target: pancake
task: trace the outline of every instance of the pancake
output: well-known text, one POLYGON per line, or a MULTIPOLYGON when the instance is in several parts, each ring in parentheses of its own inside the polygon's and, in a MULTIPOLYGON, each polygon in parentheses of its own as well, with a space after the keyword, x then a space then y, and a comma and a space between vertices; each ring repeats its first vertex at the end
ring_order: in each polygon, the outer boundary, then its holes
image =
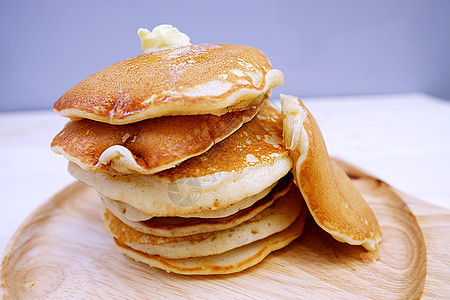
POLYGON ((279 198, 284 196, 288 191, 291 185, 292 177, 287 175, 276 185, 268 195, 251 206, 241 210, 232 215, 222 218, 191 218, 169 217, 158 217, 142 222, 131 221, 122 215, 110 210, 106 204, 105 206, 115 217, 128 226, 137 231, 155 236, 170 237, 177 237, 209 232, 224 230, 238 225, 254 217, 269 206, 279 198))
POLYGON ((257 194, 275 183, 289 172, 293 164, 288 151, 282 143, 282 123, 280 113, 267 103, 253 120, 244 124, 239 130, 221 142, 216 144, 203 154, 192 158, 173 168, 151 175, 119 175, 100 173, 81 169, 76 164, 69 162, 68 170, 71 175, 93 187, 101 194, 111 199, 124 202, 151 216, 182 216, 203 211, 224 209, 246 198, 257 194))
POLYGON ((161 256, 165 258, 176 259, 213 255, 222 253, 267 237, 283 230, 290 226, 299 215, 302 203, 301 196, 296 187, 289 191, 286 195, 276 200, 274 204, 270 206, 252 218, 238 225, 228 229, 177 237, 162 237, 142 233, 133 229, 122 222, 106 209, 104 212, 104 227, 108 229, 118 241, 134 249, 148 254, 161 256))
POLYGON ((272 69, 267 58, 260 50, 246 46, 206 44, 196 45, 192 44, 143 54, 136 57, 119 62, 92 75, 73 87, 57 100, 53 107, 58 114, 73 119, 85 118, 110 124, 127 124, 164 116, 209 114, 222 115, 229 112, 242 110, 252 105, 259 105, 265 97, 270 96, 271 90, 282 83, 284 79, 281 71, 272 69))
POLYGON ((312 115, 298 98, 291 96, 281 95, 281 102, 284 128, 283 132, 285 145, 289 149, 294 160, 294 178, 316 223, 324 230, 332 235, 336 240, 354 245, 361 245, 368 250, 376 250, 382 238, 381 230, 374 214, 366 202, 345 173, 334 163, 330 159, 320 130, 312 115))
POLYGON ((134 222, 139 222, 148 220, 153 217, 140 211, 134 207, 121 201, 113 200, 106 197, 100 194, 99 194, 104 206, 116 216, 120 219, 125 223, 130 222, 131 225, 134 222))
POLYGON ((119 249, 127 256, 139 262, 142 262, 152 267, 156 267, 164 270, 168 272, 190 275, 202 275, 227 274, 239 272, 251 267, 262 261, 268 255, 272 252, 284 247, 300 236, 303 230, 307 211, 302 201, 302 208, 299 217, 289 227, 282 231, 247 245, 230 250, 220 254, 215 255, 182 259, 169 259, 154 255, 150 255, 134 249, 122 243, 116 239, 114 240, 119 249))
MULTIPOLYGON (((223 209, 201 211, 196 213, 184 214, 179 217, 186 218, 221 218, 233 215, 240 210, 247 208, 251 206, 266 196, 277 183, 276 183, 266 188, 257 194, 246 198, 223 209)), ((108 198, 103 195, 99 194, 105 205, 113 214, 120 218, 125 218, 130 221, 145 221, 153 218, 153 216, 144 213, 132 206, 126 203, 108 198)))
POLYGON ((246 122, 250 121, 258 112, 259 106, 253 106, 245 110, 226 114, 222 116, 207 115, 163 117, 120 126, 111 125, 86 119, 68 122, 62 131, 52 140, 51 147, 54 152, 63 156, 84 169, 99 172, 129 174, 153 174, 175 166, 185 160, 203 153, 216 143, 224 139, 237 130, 246 122))

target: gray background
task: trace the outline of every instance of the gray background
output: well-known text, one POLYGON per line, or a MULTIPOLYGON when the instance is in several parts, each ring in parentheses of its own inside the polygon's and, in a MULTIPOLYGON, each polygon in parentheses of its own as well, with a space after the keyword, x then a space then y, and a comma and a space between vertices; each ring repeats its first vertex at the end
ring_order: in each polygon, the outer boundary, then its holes
POLYGON ((245 44, 259 48, 269 57, 274 67, 283 70, 286 79, 284 85, 276 89, 275 94, 288 93, 303 97, 341 95, 422 92, 450 100, 450 0, 397 0, 365 1, 361 0, 259 1, 97 1, 0 1, 0 111, 48 108, 68 89, 91 74, 118 61, 138 55, 141 50, 136 31, 139 27, 151 28, 162 23, 172 24, 191 37, 191 43, 245 44))

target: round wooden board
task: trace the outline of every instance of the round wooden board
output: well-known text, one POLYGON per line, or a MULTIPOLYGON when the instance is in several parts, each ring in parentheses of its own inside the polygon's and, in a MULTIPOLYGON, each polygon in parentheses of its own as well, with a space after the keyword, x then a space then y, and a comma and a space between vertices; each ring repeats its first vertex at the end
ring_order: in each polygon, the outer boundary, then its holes
POLYGON ((100 214, 100 201, 95 191, 87 186, 77 182, 69 186, 42 205, 24 222, 10 242, 3 260, 1 276, 3 294, 13 299, 49 298, 56 299, 81 298, 133 299, 150 298, 285 298, 357 298, 412 299, 422 296, 427 275, 427 256, 424 238, 416 218, 402 199, 401 194, 396 193, 387 184, 352 167, 341 161, 340 163, 345 169, 376 214, 384 235, 379 251, 379 259, 371 263, 364 259, 367 252, 362 247, 343 244, 336 241, 323 231, 309 218, 302 236, 285 248, 272 253, 261 263, 241 273, 217 276, 187 276, 168 273, 133 261, 120 254, 109 234, 103 230, 100 214))

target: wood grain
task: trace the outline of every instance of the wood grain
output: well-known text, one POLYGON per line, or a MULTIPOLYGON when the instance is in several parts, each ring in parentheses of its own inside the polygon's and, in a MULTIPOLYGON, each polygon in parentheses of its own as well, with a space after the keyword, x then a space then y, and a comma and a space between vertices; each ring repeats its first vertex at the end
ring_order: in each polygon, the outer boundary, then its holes
POLYGON ((365 258, 367 253, 363 248, 338 243, 309 220, 302 236, 287 247, 271 254, 261 264, 237 274, 217 276, 187 276, 167 273, 133 261, 121 255, 115 247, 111 236, 103 230, 100 215, 100 203, 94 190, 78 182, 69 186, 42 205, 23 223, 9 243, 2 265, 1 275, 3 296, 13 299, 53 298, 61 299, 80 298, 136 299, 141 298, 255 298, 364 298, 387 299, 444 298, 450 295, 449 255, 446 244, 450 239, 450 211, 427 204, 395 190, 385 183, 344 162, 339 161, 367 200, 377 216, 384 235, 379 251, 379 260, 369 263, 365 258))

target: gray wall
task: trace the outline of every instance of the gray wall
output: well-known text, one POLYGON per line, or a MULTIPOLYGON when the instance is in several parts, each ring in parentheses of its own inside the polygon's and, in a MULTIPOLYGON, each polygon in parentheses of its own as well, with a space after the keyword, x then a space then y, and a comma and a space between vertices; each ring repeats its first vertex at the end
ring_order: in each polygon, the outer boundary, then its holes
POLYGON ((359 0, 257 1, 93 1, 89 0, 67 1, 0 1, 0 110, 36 109, 49 108, 60 95, 87 76, 113 63, 140 54, 140 46, 136 31, 138 27, 152 28, 162 23, 171 23, 190 36, 193 43, 208 42, 251 45, 264 51, 274 66, 285 73, 285 84, 276 90, 274 94, 291 93, 302 97, 336 95, 423 92, 450 99, 450 0, 396 0, 367 1, 359 0))

